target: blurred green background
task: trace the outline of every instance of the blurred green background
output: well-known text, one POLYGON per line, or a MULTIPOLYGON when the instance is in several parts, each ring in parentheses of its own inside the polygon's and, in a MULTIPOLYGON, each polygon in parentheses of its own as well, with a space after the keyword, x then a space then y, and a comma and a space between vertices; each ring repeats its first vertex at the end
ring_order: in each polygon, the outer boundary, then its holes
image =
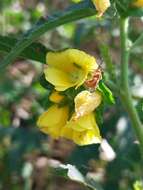
MULTIPOLYGON (((61 189, 76 190, 83 190, 89 188, 80 183, 75 182, 65 177, 64 169, 55 173, 55 169, 61 163, 75 165, 85 178, 87 183, 98 190, 142 190, 142 187, 139 188, 143 170, 141 165, 138 142, 136 140, 127 115, 122 106, 116 94, 114 94, 116 101, 115 105, 109 105, 104 107, 103 120, 101 123, 100 128, 103 138, 106 139, 102 145, 92 145, 83 147, 79 147, 72 143, 63 139, 56 141, 45 135, 38 130, 36 126, 36 121, 38 117, 43 111, 47 109, 48 96, 49 92, 40 85, 39 80, 43 69, 43 65, 37 62, 21 59, 16 60, 14 63, 7 67, 5 71, 0 73, 0 190, 57 190, 61 189)), ((102 57, 102 49, 109 45, 114 65, 118 75, 118 70, 120 57, 119 40, 119 31, 117 19, 113 19, 113 14, 108 19, 105 15, 104 19, 98 20, 94 17, 80 20, 76 22, 61 26, 43 35, 38 42, 42 43, 45 47, 55 49, 63 49, 69 47, 79 48, 95 56, 103 69, 105 80, 108 81, 109 75, 102 57)), ((5 36, 10 35, 10 37, 17 38, 31 27, 36 21, 42 17, 46 17, 56 11, 61 10, 68 6, 71 2, 64 0, 2 0, 0 3, 0 34, 5 36)), ((132 85, 132 92, 134 99, 134 103, 143 121, 143 86, 142 82, 143 72, 143 66, 142 47, 134 49, 130 66, 130 82, 132 85)), ((133 18, 131 22, 130 39, 135 40, 142 30, 143 26, 142 19, 133 18)), ((0 52, 0 60, 5 55, 1 50, 0 52)))

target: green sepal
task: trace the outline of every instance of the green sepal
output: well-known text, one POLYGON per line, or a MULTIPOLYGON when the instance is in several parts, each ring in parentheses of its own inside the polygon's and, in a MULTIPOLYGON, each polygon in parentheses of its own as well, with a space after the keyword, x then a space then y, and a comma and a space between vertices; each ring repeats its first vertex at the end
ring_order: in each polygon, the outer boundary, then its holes
POLYGON ((115 100, 111 91, 105 84, 102 80, 99 82, 99 84, 97 88, 102 94, 103 96, 103 98, 105 101, 106 102, 109 104, 115 104, 115 100))
POLYGON ((54 86, 45 79, 45 75, 43 74, 42 74, 39 79, 40 84, 42 87, 51 91, 54 89, 54 86))

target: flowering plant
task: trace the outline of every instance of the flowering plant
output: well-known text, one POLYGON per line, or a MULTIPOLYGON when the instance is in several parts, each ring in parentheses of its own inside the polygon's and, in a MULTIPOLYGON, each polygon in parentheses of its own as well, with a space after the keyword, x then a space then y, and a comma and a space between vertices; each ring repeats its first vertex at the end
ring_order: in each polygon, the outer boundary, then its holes
POLYGON ((52 84, 55 90, 51 92, 49 99, 53 104, 50 108, 39 117, 37 124, 39 127, 39 129, 45 133, 50 134, 53 138, 57 139, 63 137, 72 140, 79 145, 86 145, 101 142, 101 137, 98 126, 96 120, 96 108, 101 105, 102 99, 102 93, 98 89, 98 84, 102 78, 102 74, 99 71, 99 67, 94 57, 89 55, 82 51, 75 49, 69 49, 58 52, 48 52, 46 57, 47 65, 44 71, 46 81, 52 84), (72 89, 74 93, 73 97, 67 89, 72 89), (53 119, 57 116, 56 120, 53 119))
MULTIPOLYGON (((34 176, 40 176, 38 171, 44 168, 46 164, 51 164, 63 170, 58 173, 75 180, 77 177, 80 182, 90 188, 108 189, 117 190, 129 189, 142 190, 142 184, 143 136, 143 117, 142 52, 143 35, 142 32, 143 0, 89 0, 35 1, 27 0, 19 1, 15 0, 11 1, 0 1, 1 12, 0 17, 0 61, 1 76, 0 83, 0 134, 1 138, 0 167, 0 181, 0 188, 5 189, 18 189, 21 182, 25 189, 30 188, 40 189, 44 188, 40 178, 40 182, 41 186, 35 187, 36 181, 34 176), (85 169, 89 171, 84 178, 76 168, 70 165, 71 163, 76 165, 85 176, 85 169), (25 32, 26 29, 32 26, 34 20, 38 20, 31 29, 25 32), (51 14, 56 7, 63 10, 51 14), (16 165, 21 167, 15 172, 12 167, 16 165), (4 6, 5 2, 11 4, 8 9, 4 6), (69 163, 68 165, 58 164, 65 161, 69 163), (25 33, 19 37, 22 30, 25 33), (9 180, 15 180, 8 184, 9 180), (7 36, 4 35, 7 29, 7 36), (16 20, 14 15, 18 15, 16 20), (8 164, 6 160, 11 160, 8 164), (14 186, 16 182, 19 186, 14 186), (34 9, 33 4, 37 5, 34 9), (10 65, 7 69, 3 68, 10 65), (42 63, 44 67, 40 67, 42 63)), ((51 189, 51 178, 50 181, 50 185, 44 187, 51 189)))

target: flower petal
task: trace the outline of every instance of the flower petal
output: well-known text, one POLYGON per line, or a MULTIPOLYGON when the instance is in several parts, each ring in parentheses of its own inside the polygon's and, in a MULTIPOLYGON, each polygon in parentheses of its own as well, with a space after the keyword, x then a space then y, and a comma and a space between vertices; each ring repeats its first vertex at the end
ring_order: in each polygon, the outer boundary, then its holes
POLYGON ((82 117, 81 117, 78 119, 74 121, 72 120, 68 122, 66 126, 75 130, 76 131, 84 131, 88 129, 94 129, 96 126, 97 125, 95 121, 95 123, 93 123, 93 116, 94 118, 93 114, 90 114, 86 115, 82 117))
POLYGON ((59 52, 49 52, 47 53, 46 60, 47 64, 61 70, 69 72, 73 71, 76 68, 81 68, 87 70, 93 70, 98 68, 98 66, 94 57, 89 55, 83 51, 82 51, 75 49, 69 49, 59 52))
POLYGON ((72 140, 73 134, 73 129, 69 127, 67 127, 67 125, 63 127, 62 127, 61 131, 61 135, 60 133, 61 137, 66 137, 64 138, 68 139, 72 140))
POLYGON ((74 120, 78 119, 78 118, 88 114, 95 110, 100 104, 102 100, 102 98, 101 93, 97 91, 92 93, 86 90, 81 92, 75 97, 74 101, 75 103, 75 115, 71 118, 74 120))
POLYGON ((53 91, 50 96, 49 99, 50 101, 56 103, 60 103, 64 98, 64 96, 58 93, 60 92, 57 91, 53 91))
POLYGON ((86 130, 88 131, 80 132, 74 132, 73 137, 73 141, 77 144, 81 146, 85 145, 96 144, 101 143, 101 136, 98 136, 95 132, 94 130, 86 130))
POLYGON ((94 57, 89 55, 82 51, 75 49, 69 49, 59 52, 48 52, 46 58, 48 66, 44 71, 45 75, 47 81, 54 85, 56 90, 61 91, 63 91, 71 87, 76 86, 76 88, 77 88, 84 83, 89 73, 93 72, 94 70, 98 68, 98 66, 94 57))
POLYGON ((46 112, 45 112, 40 116, 37 122, 37 126, 38 125, 40 130, 45 133, 48 134, 50 134, 53 138, 57 138, 60 137, 60 133, 61 129, 66 123, 68 118, 69 108, 67 106, 61 107, 60 108, 56 105, 51 106, 46 112))
MULTIPOLYGON (((48 67, 50 68, 45 69, 45 72, 44 70, 46 80, 48 81, 56 87, 58 87, 58 86, 65 90, 70 87, 74 86, 75 84, 76 83, 72 83, 69 78, 68 74, 60 70, 54 68, 48 67)), ((56 90, 59 90, 61 88, 56 88, 56 90)))
POLYGON ((94 4, 98 12, 98 15, 99 17, 103 15, 103 14, 110 6, 110 0, 92 0, 92 1, 94 4))

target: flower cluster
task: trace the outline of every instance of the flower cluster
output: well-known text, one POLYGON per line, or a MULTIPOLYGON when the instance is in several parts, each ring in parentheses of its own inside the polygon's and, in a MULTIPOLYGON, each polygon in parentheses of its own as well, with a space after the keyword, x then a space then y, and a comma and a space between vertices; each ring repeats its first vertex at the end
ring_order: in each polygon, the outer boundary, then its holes
POLYGON ((86 81, 99 80, 95 76, 96 71, 99 69, 94 57, 89 55, 82 51, 75 49, 69 49, 59 52, 48 52, 46 58, 47 63, 47 67, 44 69, 45 79, 55 87, 55 88, 49 97, 49 99, 52 104, 47 111, 42 114, 39 118, 37 124, 40 130, 45 133, 50 135, 54 138, 57 139, 61 137, 69 139, 73 141, 79 145, 86 145, 101 142, 101 137, 99 129, 95 118, 96 108, 100 105, 102 100, 102 96, 100 92, 96 88, 98 84, 94 83, 97 85, 88 88, 86 81), (69 89, 73 89, 75 93, 74 97, 69 99, 67 92, 69 89))

